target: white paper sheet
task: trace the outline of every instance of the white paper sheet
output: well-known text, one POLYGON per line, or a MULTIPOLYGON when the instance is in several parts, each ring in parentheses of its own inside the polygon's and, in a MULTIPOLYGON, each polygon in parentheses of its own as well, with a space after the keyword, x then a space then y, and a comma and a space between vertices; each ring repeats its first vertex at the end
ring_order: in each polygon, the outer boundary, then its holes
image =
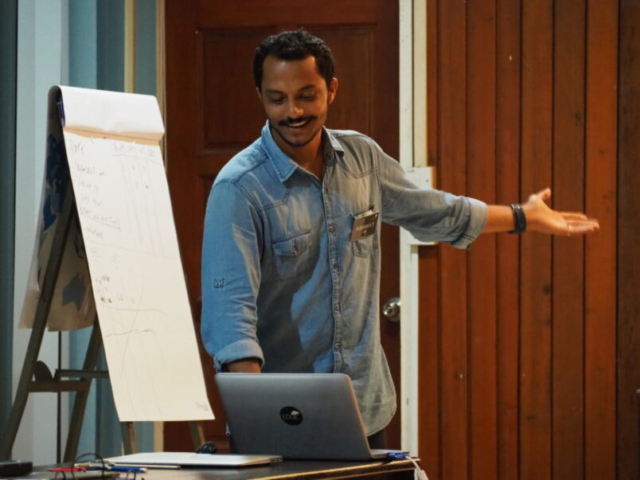
POLYGON ((135 139, 145 139, 159 142, 164 134, 164 128, 158 104, 156 98, 149 95, 133 94, 68 87, 60 87, 63 93, 64 112, 65 120, 64 129, 81 130, 96 133, 107 133, 135 139))
POLYGON ((120 421, 212 420, 213 413, 209 405, 178 245, 167 181, 159 143, 164 131, 158 106, 154 97, 148 96, 61 87, 65 118, 64 141, 80 223, 84 250, 88 264, 94 301, 100 324, 115 402, 120 421))

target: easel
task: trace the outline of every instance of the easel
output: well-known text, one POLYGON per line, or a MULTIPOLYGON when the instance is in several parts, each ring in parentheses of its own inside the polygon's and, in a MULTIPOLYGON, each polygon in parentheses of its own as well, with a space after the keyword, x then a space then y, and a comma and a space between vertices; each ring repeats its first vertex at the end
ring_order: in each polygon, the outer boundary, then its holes
MULTIPOLYGON (((92 380, 96 378, 108 378, 108 372, 95 371, 97 361, 102 342, 97 315, 95 319, 82 370, 57 370, 53 377, 44 363, 38 362, 39 354, 59 272, 71 224, 76 212, 75 200, 71 180, 67 174, 67 188, 63 206, 54 235, 48 263, 46 267, 31 334, 16 394, 4 434, 0 444, 0 460, 10 460, 12 450, 26 405, 29 393, 36 392, 76 392, 63 461, 72 463, 77 456, 80 434, 92 380)), ((121 422, 121 428, 124 451, 127 454, 137 452, 133 422, 121 422)), ((202 426, 199 422, 189 422, 194 448, 204 443, 204 434, 202 426)))

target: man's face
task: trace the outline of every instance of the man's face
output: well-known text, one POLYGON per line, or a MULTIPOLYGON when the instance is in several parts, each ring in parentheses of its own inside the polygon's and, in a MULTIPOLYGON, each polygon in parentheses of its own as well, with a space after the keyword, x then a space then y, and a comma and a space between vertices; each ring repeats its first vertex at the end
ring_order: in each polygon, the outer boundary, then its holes
POLYGON ((276 141, 282 147, 302 147, 315 140, 319 141, 319 135, 327 117, 328 107, 333 101, 337 87, 337 81, 334 77, 328 89, 325 79, 319 74, 317 70, 315 57, 311 56, 301 60, 282 60, 272 56, 267 56, 263 65, 263 73, 262 88, 258 93, 262 102, 276 141))

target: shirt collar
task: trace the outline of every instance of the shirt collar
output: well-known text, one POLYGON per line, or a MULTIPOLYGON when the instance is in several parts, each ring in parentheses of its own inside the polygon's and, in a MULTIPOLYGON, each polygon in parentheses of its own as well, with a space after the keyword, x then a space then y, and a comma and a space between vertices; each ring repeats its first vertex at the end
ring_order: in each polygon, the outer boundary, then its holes
MULTIPOLYGON (((275 141, 272 135, 268 120, 261 131, 261 141, 280 181, 285 182, 299 166, 298 164, 282 151, 275 141)), ((329 130, 323 127, 322 133, 323 139, 325 162, 329 159, 333 157, 333 152, 338 152, 342 157, 344 154, 344 150, 342 146, 335 137, 331 134, 329 130)))

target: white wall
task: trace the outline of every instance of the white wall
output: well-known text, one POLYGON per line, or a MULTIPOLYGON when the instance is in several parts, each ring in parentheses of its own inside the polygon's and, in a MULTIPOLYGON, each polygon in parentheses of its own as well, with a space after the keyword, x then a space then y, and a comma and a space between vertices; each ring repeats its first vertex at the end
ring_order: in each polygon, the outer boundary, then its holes
MULTIPOLYGON (((16 221, 15 230, 14 325, 18 323, 21 311, 36 234, 36 227, 40 205, 45 156, 47 95, 49 89, 52 85, 67 83, 68 73, 68 44, 67 40, 68 8, 67 0, 19 0, 18 5, 18 51, 16 165, 16 221)), ((56 461, 57 402, 55 394, 39 393, 30 395, 13 451, 13 457, 32 460, 36 464, 50 464, 56 461)), ((13 380, 14 394, 18 383, 31 330, 14 330, 13 380)), ((53 372, 58 364, 58 334, 46 332, 39 357, 53 372)), ((65 413, 61 423, 66 426, 68 422, 66 402, 62 403, 65 413)))

